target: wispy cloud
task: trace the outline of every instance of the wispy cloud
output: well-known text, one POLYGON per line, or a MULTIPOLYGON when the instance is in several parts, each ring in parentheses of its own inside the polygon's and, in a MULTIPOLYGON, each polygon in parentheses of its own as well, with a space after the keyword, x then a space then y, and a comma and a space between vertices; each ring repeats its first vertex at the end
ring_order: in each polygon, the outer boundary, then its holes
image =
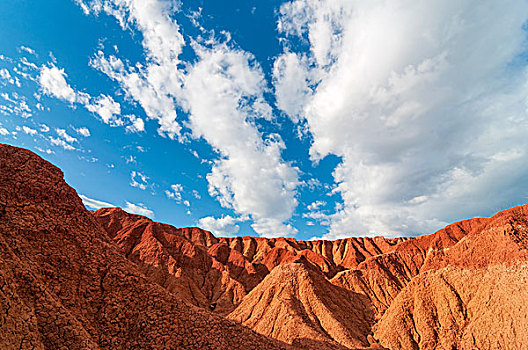
POLYGON ((126 206, 122 209, 129 213, 134 214, 142 215, 148 217, 152 219, 155 217, 154 212, 143 204, 141 203, 136 204, 126 201, 126 206))
POLYGON ((142 190, 146 190, 149 185, 149 177, 142 173, 137 171, 132 171, 130 174, 130 184, 132 187, 136 187, 142 190))
POLYGON ((96 210, 107 207, 116 207, 113 204, 106 202, 90 198, 82 194, 78 195, 82 200, 83 204, 88 208, 96 210))

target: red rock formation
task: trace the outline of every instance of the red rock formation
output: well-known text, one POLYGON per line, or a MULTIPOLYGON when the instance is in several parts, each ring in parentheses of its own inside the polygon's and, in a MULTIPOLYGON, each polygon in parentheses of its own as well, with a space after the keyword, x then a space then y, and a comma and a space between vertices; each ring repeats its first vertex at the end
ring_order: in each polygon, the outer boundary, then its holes
MULTIPOLYGON (((222 294, 228 283, 216 284, 217 295, 223 295, 231 301, 224 311, 237 307, 229 316, 265 335, 310 348, 321 348, 325 346, 375 346, 370 327, 363 326, 381 319, 377 327, 376 337, 384 345, 394 349, 405 348, 426 348, 441 339, 428 336, 443 331, 442 342, 465 348, 469 343, 453 343, 446 334, 454 328, 456 334, 474 322, 462 315, 458 321, 462 328, 441 325, 436 328, 434 312, 428 309, 431 315, 421 311, 416 315, 407 309, 403 314, 408 318, 401 318, 404 305, 420 302, 441 309, 441 300, 447 300, 447 294, 441 294, 434 300, 427 299, 426 294, 434 296, 437 291, 446 290, 441 282, 427 282, 427 276, 434 276, 433 270, 444 275, 463 273, 457 270, 442 270, 447 266, 470 269, 465 275, 475 275, 469 288, 484 274, 481 269, 500 264, 527 261, 528 206, 521 206, 498 214, 492 218, 470 219, 453 224, 431 235, 400 239, 370 238, 352 238, 334 241, 299 241, 289 238, 269 239, 253 237, 217 238, 210 233, 196 228, 172 229, 173 234, 184 237, 215 259, 216 269, 230 271, 232 278, 243 283, 244 292, 222 294), (343 300, 342 290, 353 293, 346 298, 350 303, 340 302, 341 307, 332 309, 324 303, 330 299, 343 300), (362 305, 359 309, 372 311, 368 317, 354 314, 359 299, 362 305), (425 330, 412 331, 411 322, 422 322, 425 330), (341 314, 354 315, 355 325, 347 324, 341 314), (344 340, 336 336, 348 333, 342 330, 354 331, 344 340), (330 329, 342 329, 334 334, 321 324, 331 324, 330 329), (408 341, 399 343, 400 337, 407 337, 408 341), (239 269, 233 275, 233 265, 239 269), (318 310, 308 314, 307 309, 318 310), (398 327, 399 321, 407 326, 398 327), (332 284, 340 288, 334 290, 332 284), (417 288, 419 292, 409 292, 417 288), (249 283, 248 275, 253 277, 249 283)), ((107 230, 111 231, 109 224, 103 223, 107 230)), ((457 313, 448 307, 445 312, 457 313)), ((488 340, 479 340, 482 345, 488 340)), ((518 322, 510 318, 508 322, 518 322)))
POLYGON ((502 264, 476 269, 465 269, 451 266, 438 270, 430 270, 420 274, 397 296, 376 327, 376 336, 383 345, 391 349, 524 349, 528 343, 528 265, 524 264, 508 266, 502 264))
POLYGON ((515 207, 488 218, 460 221, 433 234, 412 238, 351 238, 334 241, 300 241, 290 238, 269 239, 254 237, 218 238, 211 233, 197 228, 179 229, 113 208, 91 213, 85 210, 75 191, 64 183, 61 171, 28 151, 0 145, 0 348, 65 348, 78 349, 119 348, 187 348, 222 349, 281 348, 287 345, 256 334, 239 324, 206 311, 211 309, 260 333, 306 349, 379 348, 378 343, 390 349, 521 349, 528 341, 527 317, 528 281, 528 206, 515 207))
POLYGON ((290 343, 310 348, 310 344, 315 341, 319 344, 340 345, 348 348, 369 347, 368 337, 374 322, 374 314, 369 301, 364 295, 358 294, 332 284, 321 273, 319 269, 315 269, 305 258, 301 258, 298 262, 282 264, 277 267, 255 288, 244 298, 242 302, 228 317, 245 325, 264 335, 290 343))
POLYGON ((419 274, 399 293, 383 316, 377 327, 376 335, 384 345, 392 349, 404 348, 415 349, 455 348, 460 349, 521 349, 528 344, 528 303, 528 221, 528 206, 520 206, 499 213, 488 219, 480 219, 463 222, 468 232, 456 244, 430 252, 419 274))
POLYGON ((106 208, 96 211, 94 215, 117 244, 121 247, 128 258, 140 265, 146 274, 154 281, 193 305, 206 308, 215 304, 215 311, 224 314, 232 311, 245 295, 259 283, 269 271, 264 265, 251 263, 239 252, 228 247, 226 243, 221 241, 208 232, 197 228, 176 229, 172 226, 155 222, 142 216, 129 214, 118 208, 106 208))
MULTIPOLYGON (((236 323, 197 308, 188 306, 166 290, 148 280, 134 263, 129 261, 84 206, 74 190, 65 183, 60 170, 29 151, 0 144, 0 349, 224 349, 287 349, 287 345, 266 338, 236 323)), ((123 246, 130 248, 136 235, 130 235, 123 246)), ((187 248, 184 243, 180 247, 187 248)))

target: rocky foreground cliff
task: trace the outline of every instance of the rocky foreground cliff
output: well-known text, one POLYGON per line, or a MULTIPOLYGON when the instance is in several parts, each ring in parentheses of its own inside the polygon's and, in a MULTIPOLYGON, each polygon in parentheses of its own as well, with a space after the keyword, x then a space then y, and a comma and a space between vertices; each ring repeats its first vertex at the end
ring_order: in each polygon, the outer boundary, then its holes
POLYGON ((0 145, 0 348, 93 349, 271 349, 525 349, 528 343, 528 206, 520 206, 499 213, 492 217, 460 221, 433 234, 412 238, 352 238, 334 241, 299 241, 289 238, 269 239, 253 237, 221 238, 198 228, 177 228, 114 208, 90 212, 85 209, 75 191, 64 182, 61 171, 27 150, 0 145))

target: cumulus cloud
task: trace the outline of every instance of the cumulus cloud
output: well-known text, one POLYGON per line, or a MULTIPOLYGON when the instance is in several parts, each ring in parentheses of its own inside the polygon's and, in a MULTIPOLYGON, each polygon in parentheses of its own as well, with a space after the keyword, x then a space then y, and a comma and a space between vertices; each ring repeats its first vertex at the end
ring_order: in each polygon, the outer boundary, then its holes
POLYGON ((428 232, 456 219, 491 212, 512 203, 525 201, 519 193, 526 193, 521 180, 528 172, 528 139, 525 135, 528 119, 526 109, 526 69, 518 60, 524 52, 526 33, 524 29, 528 4, 522 1, 503 3, 472 1, 415 2, 295 0, 281 6, 279 29, 284 34, 285 56, 279 57, 275 89, 279 106, 296 121, 301 115, 314 140, 309 152, 314 161, 333 153, 342 158, 333 175, 344 205, 329 217, 330 239, 352 234, 394 234, 428 232), (304 40, 311 48, 304 62, 287 55, 296 50, 293 38, 304 40), (298 93, 305 94, 303 107, 290 103, 298 93), (311 91, 306 92, 302 79, 308 80, 311 91), (281 87, 291 85, 295 94, 281 87))
POLYGON ((103 11, 115 17, 124 29, 134 25, 142 34, 143 38, 142 44, 147 57, 147 64, 143 66, 126 67, 120 59, 113 56, 106 57, 100 50, 91 62, 92 66, 98 69, 119 83, 127 94, 135 100, 139 102, 148 117, 158 121, 160 126, 158 130, 159 134, 174 139, 180 136, 181 126, 176 120, 177 116, 175 99, 182 82, 182 72, 177 68, 180 63, 179 56, 185 43, 178 24, 170 16, 171 12, 175 10, 175 3, 154 0, 146 1, 142 0, 120 1, 105 0, 107 1, 78 2, 83 4, 84 8, 96 13, 103 11))
POLYGON ((38 131, 29 127, 25 126, 22 126, 22 130, 25 131, 23 132, 29 135, 34 136, 38 133, 38 131))
POLYGON ((145 125, 143 119, 134 115, 128 115, 124 117, 126 117, 130 120, 131 124, 126 127, 126 130, 133 133, 143 132, 145 129, 145 125))
POLYGON ((215 218, 211 216, 205 217, 200 219, 198 223, 199 226, 204 229, 211 232, 217 236, 229 237, 235 235, 239 231, 239 227, 236 223, 240 221, 240 220, 227 215, 219 218, 215 218))
POLYGON ((144 174, 140 172, 134 171, 132 171, 130 175, 131 181, 130 179, 130 184, 132 187, 136 187, 142 190, 146 190, 149 185, 148 181, 149 177, 144 174))
POLYGON ((121 105, 117 102, 110 96, 102 94, 94 102, 85 104, 88 111, 98 115, 104 123, 113 126, 121 126, 125 123, 118 117, 121 113, 121 105))
MULTIPOLYGON (((61 147, 66 150, 74 150, 77 148, 71 144, 76 143, 77 143, 78 139, 69 135, 66 131, 66 130, 59 128, 55 128, 55 131, 58 137, 48 136, 50 137, 48 137, 52 145, 61 147)), ((44 124, 40 127, 45 126, 45 128, 41 131, 45 132, 49 131, 49 127, 48 127, 44 124)))
POLYGON ((75 128, 74 130, 80 135, 84 137, 88 137, 91 136, 90 130, 86 127, 81 127, 79 128, 75 128))
MULTIPOLYGON (((104 94, 94 97, 85 92, 78 91, 71 87, 67 80, 67 75, 64 70, 55 66, 52 62, 47 66, 40 67, 39 83, 43 92, 48 95, 73 104, 77 103, 83 106, 90 112, 97 116, 104 123, 113 127, 126 125, 126 130, 130 132, 139 132, 144 130, 144 123, 141 118, 131 115, 126 116, 128 121, 121 118, 121 105, 111 96, 104 94)), ((30 111, 26 104, 27 108, 23 109, 27 114, 30 111)), ((85 128, 82 132, 90 131, 85 128)), ((19 109, 24 107, 22 104, 19 109)))
POLYGON ((113 204, 106 202, 90 198, 82 194, 78 195, 82 200, 83 204, 90 209, 97 210, 102 208, 111 207, 116 207, 113 204))
POLYGON ((10 132, 5 128, 0 126, 0 135, 5 136, 10 134, 10 132))
POLYGON ((307 208, 308 210, 313 211, 318 209, 322 206, 326 205, 326 203, 325 201, 317 200, 308 205, 307 208))
POLYGON ((66 142, 71 143, 78 142, 78 139, 75 138, 69 135, 64 129, 56 128, 55 130, 58 136, 65 140, 66 142))
POLYGON ((297 206, 295 195, 298 182, 297 169, 282 160, 281 154, 284 144, 278 135, 265 136, 257 129, 256 120, 260 118, 272 120, 272 111, 263 96, 267 88, 263 74, 251 55, 213 40, 203 44, 193 40, 191 47, 198 57, 196 63, 182 67, 179 57, 185 42, 178 25, 169 14, 175 9, 162 1, 83 1, 78 0, 86 13, 98 13, 102 11, 116 18, 124 28, 136 27, 143 35, 142 45, 146 54, 146 63, 129 64, 117 57, 98 50, 90 64, 118 83, 128 96, 140 104, 148 118, 159 121, 159 134, 175 139, 181 138, 181 127, 177 119, 177 105, 190 114, 188 126, 192 131, 192 137, 205 139, 218 153, 220 158, 215 161, 211 173, 207 176, 210 194, 218 199, 224 207, 231 208, 240 215, 250 217, 254 222, 252 227, 260 235, 291 235, 297 232, 288 222, 297 206))
POLYGON ((309 96, 311 91, 308 86, 309 82, 309 72, 307 67, 307 63, 300 58, 298 54, 290 52, 286 52, 276 59, 273 66, 273 72, 275 92, 277 99, 277 107, 289 115, 294 121, 298 121, 299 117, 303 114, 303 108, 309 96))
POLYGON ((297 231, 290 225, 283 223, 291 217, 296 206, 295 189, 298 184, 297 169, 280 159, 284 144, 277 134, 264 139, 253 122, 254 118, 271 118, 271 109, 263 99, 264 83, 263 75, 259 68, 250 65, 250 57, 245 53, 229 49, 223 44, 210 49, 197 48, 200 58, 187 75, 184 88, 185 101, 190 113, 189 123, 195 137, 202 137, 220 153, 221 158, 215 161, 211 173, 207 175, 210 194, 216 197, 224 207, 233 208, 238 214, 250 216, 254 222, 251 227, 260 235, 291 235, 297 231))
POLYGON ((1 79, 10 84, 15 84, 16 81, 15 80, 11 75, 9 71, 5 68, 1 68, 3 69, 0 69, 0 79, 1 79))
POLYGON ((11 116, 15 115, 20 116, 24 118, 28 118, 32 116, 32 111, 28 104, 25 96, 20 95, 16 92, 12 92, 11 94, 5 92, 1 92, 0 95, 3 99, 7 101, 8 105, 0 105, 0 113, 1 113, 7 116, 11 116))
POLYGON ((60 69, 54 66, 49 67, 47 66, 43 66, 40 71, 39 82, 42 89, 44 93, 57 98, 68 102, 73 104, 77 99, 77 95, 71 86, 67 83, 66 78, 67 76, 63 69, 60 69))
POLYGON ((170 186, 170 190, 165 190, 165 193, 168 198, 176 200, 177 202, 181 202, 182 201, 182 197, 183 187, 181 184, 174 184, 170 186))
POLYGON ((126 201, 126 206, 122 209, 128 213, 142 215, 148 217, 152 219, 155 217, 154 212, 143 204, 141 203, 136 204, 126 201))
POLYGON ((61 147, 66 150, 75 150, 76 148, 70 144, 68 144, 65 140, 58 138, 57 138, 50 136, 49 139, 51 143, 51 144, 61 147))

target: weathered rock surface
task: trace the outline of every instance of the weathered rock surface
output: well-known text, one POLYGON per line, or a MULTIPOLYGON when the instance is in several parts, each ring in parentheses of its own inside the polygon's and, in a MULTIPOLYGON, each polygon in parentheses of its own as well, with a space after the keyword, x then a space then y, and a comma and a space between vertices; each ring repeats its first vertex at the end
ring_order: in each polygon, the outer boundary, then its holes
POLYGON ((395 299, 377 326, 376 335, 383 345, 391 349, 525 349, 528 341, 528 264, 521 264, 512 266, 496 265, 481 269, 467 269, 451 266, 438 270, 429 270, 417 276, 395 299))
POLYGON ((528 206, 519 206, 499 213, 488 219, 471 220, 466 226, 468 230, 466 235, 450 247, 431 251, 422 267, 422 272, 418 275, 399 293, 385 313, 377 326, 376 335, 382 344, 392 349, 524 349, 528 343, 528 258, 528 206))
POLYGON ((29 151, 0 144, 0 349, 280 349, 288 346, 260 335, 237 323, 188 305, 163 288, 149 281, 135 264, 126 259, 119 247, 111 240, 94 218, 84 207, 76 192, 64 182, 62 171, 29 151))
POLYGON ((177 228, 114 208, 86 212, 74 190, 65 184, 60 170, 28 151, 0 144, 0 348, 98 349, 102 348, 269 349, 293 347, 307 349, 372 349, 384 347, 391 349, 523 349, 528 343, 528 206, 520 206, 501 212, 490 218, 471 219, 452 224, 433 234, 410 238, 351 238, 334 241, 300 241, 290 238, 269 239, 256 237, 221 238, 198 228, 177 228), (254 333, 240 323, 261 334, 254 333))
MULTIPOLYGON (((335 241, 299 241, 289 238, 268 239, 253 237, 217 238, 209 232, 195 228, 177 229, 142 218, 161 230, 183 238, 199 252, 190 254, 195 260, 207 254, 211 262, 204 271, 223 271, 224 278, 209 279, 215 283, 194 283, 200 292, 195 294, 205 296, 204 304, 217 302, 223 314, 232 310, 228 317, 250 327, 260 333, 289 343, 311 348, 342 346, 349 348, 376 347, 376 340, 390 349, 411 348, 435 348, 430 344, 442 344, 440 348, 452 348, 471 349, 479 344, 486 348, 520 345, 525 339, 498 332, 498 336, 506 337, 513 341, 493 343, 472 333, 477 323, 465 313, 458 314, 456 326, 438 320, 439 313, 457 314, 453 307, 461 303, 448 297, 459 294, 457 283, 449 284, 454 288, 446 287, 446 280, 468 281, 459 288, 470 290, 466 294, 476 293, 477 280, 492 281, 488 269, 505 264, 520 264, 517 269, 524 272, 522 263, 527 261, 528 206, 521 206, 499 213, 491 218, 476 218, 455 223, 433 234, 404 239, 366 238, 352 238, 335 241), (427 305, 429 309, 409 308, 403 311, 404 307, 416 303, 427 305), (474 337, 476 345, 467 340, 474 337), (466 280, 459 278, 460 273, 466 276, 466 280), (414 327, 422 325, 418 332, 414 327)), ((118 225, 110 223, 109 217, 135 217, 116 209, 104 209, 95 213, 111 236, 118 225)), ((170 266, 161 259, 145 257, 152 256, 148 249, 134 260, 156 266, 170 266)), ((178 276, 186 276, 185 271, 193 271, 188 276, 202 276, 187 260, 181 260, 174 270, 181 271, 178 276)), ((501 296, 493 290, 484 288, 479 292, 483 299, 501 296)), ((503 323, 497 323, 497 330, 509 322, 519 325, 520 319, 504 317, 503 323)), ((511 287, 526 292, 528 286, 523 281, 511 287)), ((501 299, 500 303, 516 307, 520 300, 505 301, 501 299)), ((497 267, 496 277, 502 279, 509 277, 497 267)), ((117 230, 124 236, 130 235, 131 227, 117 230)), ((175 292, 188 297, 174 288, 175 292)))
POLYGON ((367 338, 370 334, 374 321, 374 314, 369 301, 365 296, 331 284, 321 273, 310 264, 301 260, 296 263, 290 263, 279 265, 255 288, 244 298, 242 302, 228 317, 245 325, 264 335, 290 343, 307 346, 311 341, 318 341, 330 344, 339 344, 349 348, 366 347, 370 345, 367 338))

